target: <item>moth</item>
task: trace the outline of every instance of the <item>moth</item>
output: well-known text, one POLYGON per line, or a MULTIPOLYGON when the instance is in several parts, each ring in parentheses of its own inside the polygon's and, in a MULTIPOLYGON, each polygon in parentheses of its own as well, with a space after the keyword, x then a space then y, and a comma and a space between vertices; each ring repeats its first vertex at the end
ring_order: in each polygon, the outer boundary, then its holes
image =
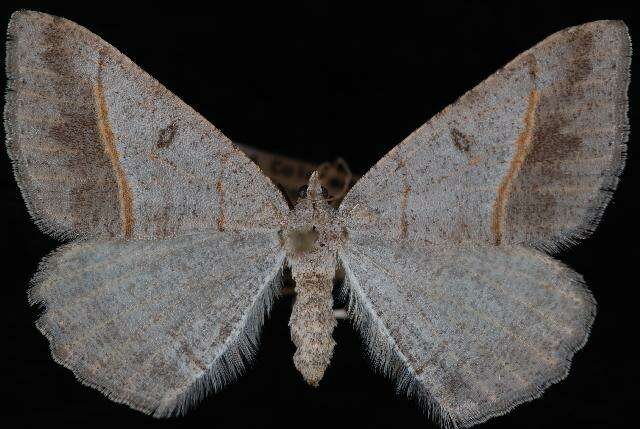
POLYGON ((276 294, 284 265, 290 267, 297 294, 290 318, 291 337, 297 348, 292 361, 310 386, 319 384, 333 354, 332 282, 338 265, 344 269, 350 316, 360 331, 374 365, 397 381, 399 388, 423 403, 435 420, 446 426, 472 427, 534 398, 567 375, 573 354, 584 345, 596 313, 596 302, 578 274, 549 255, 589 235, 599 221, 623 167, 628 134, 627 99, 631 47, 627 28, 622 21, 597 21, 559 31, 513 60, 399 143, 353 186, 338 208, 331 207, 315 172, 292 209, 269 178, 219 131, 108 43, 74 22, 37 12, 19 10, 10 18, 7 51, 8 94, 5 109, 7 148, 28 210, 44 233, 70 241, 44 259, 29 291, 29 302, 45 307, 36 327, 48 338, 54 359, 112 400, 158 417, 184 412, 207 394, 232 381, 253 357, 262 323, 276 294))

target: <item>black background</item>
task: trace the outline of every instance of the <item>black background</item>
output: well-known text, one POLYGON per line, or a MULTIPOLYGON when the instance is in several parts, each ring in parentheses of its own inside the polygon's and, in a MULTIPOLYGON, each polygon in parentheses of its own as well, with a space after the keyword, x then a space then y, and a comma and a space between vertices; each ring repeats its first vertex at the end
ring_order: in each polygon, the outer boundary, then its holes
MULTIPOLYGON (((76 21, 113 44, 198 111, 232 139, 284 154, 320 162, 342 155, 355 172, 362 173, 414 129, 521 52, 559 29, 597 19, 625 19, 634 39, 640 41, 640 25, 629 9, 608 1, 596 9, 585 4, 568 5, 561 2, 497 5, 451 1, 400 8, 390 3, 383 7, 362 6, 347 11, 342 3, 297 2, 295 6, 279 7, 270 1, 261 6, 235 1, 233 8, 173 2, 166 8, 130 4, 20 1, 8 5, 0 20, 5 27, 11 12, 19 7, 44 11, 76 21)), ((333 428, 355 423, 364 427, 435 426, 414 403, 394 394, 393 383, 372 371, 361 349, 360 340, 348 323, 341 322, 334 335, 338 344, 333 362, 318 390, 307 387, 292 365, 293 350, 287 327, 290 299, 280 300, 264 328, 261 349, 249 373, 181 418, 158 421, 103 398, 101 394, 76 382, 71 372, 51 361, 46 341, 32 325, 37 312, 27 306, 25 288, 40 259, 60 244, 39 232, 30 220, 16 186, 7 155, 1 151, 3 226, 2 310, 7 330, 2 342, 2 389, 9 399, 4 401, 3 416, 25 426, 57 423, 99 425, 127 424, 168 426, 245 427, 318 425, 333 428)), ((490 420, 484 427, 607 426, 625 423, 637 401, 637 278, 631 276, 639 258, 636 223, 638 208, 633 172, 635 160, 634 127, 637 123, 638 85, 631 84, 630 97, 632 131, 628 161, 620 186, 595 235, 558 257, 583 274, 600 307, 589 342, 576 356, 568 379, 548 389, 542 398, 518 407, 506 416, 490 420)))

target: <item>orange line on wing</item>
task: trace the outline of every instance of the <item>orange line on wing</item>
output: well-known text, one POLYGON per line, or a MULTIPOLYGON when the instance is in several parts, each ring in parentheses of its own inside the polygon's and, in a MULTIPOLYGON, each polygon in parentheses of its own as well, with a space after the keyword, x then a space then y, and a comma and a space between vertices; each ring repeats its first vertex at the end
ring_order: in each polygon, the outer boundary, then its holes
POLYGON ((108 113, 100 72, 102 61, 100 60, 98 67, 98 73, 96 82, 94 86, 94 96, 96 100, 98 121, 98 126, 100 137, 104 145, 105 153, 109 156, 117 181, 119 190, 120 212, 121 216, 123 233, 125 238, 129 238, 132 236, 134 220, 133 217, 133 197, 123 169, 120 162, 120 157, 115 144, 114 135, 108 117, 108 113))
POLYGON ((491 228, 495 238, 495 244, 500 245, 502 238, 502 225, 506 210, 506 206, 513 182, 517 176, 531 148, 535 118, 535 111, 539 101, 539 95, 537 90, 533 89, 530 94, 529 101, 524 121, 524 129, 515 142, 516 150, 506 174, 498 187, 496 200, 494 201, 491 228))

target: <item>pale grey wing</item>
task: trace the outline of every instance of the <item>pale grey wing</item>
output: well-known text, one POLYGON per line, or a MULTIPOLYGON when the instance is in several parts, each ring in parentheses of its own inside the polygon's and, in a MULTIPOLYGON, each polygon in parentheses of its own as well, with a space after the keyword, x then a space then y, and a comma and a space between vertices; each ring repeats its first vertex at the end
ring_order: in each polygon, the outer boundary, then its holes
POLYGON ((46 309, 36 324, 49 341, 53 357, 59 363, 72 370, 80 381, 99 390, 111 399, 146 413, 162 416, 183 412, 210 391, 217 390, 239 374, 257 346, 259 330, 270 305, 284 260, 276 233, 224 232, 212 234, 189 235, 159 240, 132 240, 124 242, 86 242, 70 244, 57 251, 44 262, 30 292, 30 302, 43 304, 46 309))
POLYGON ((494 246, 489 244, 463 243, 457 246, 431 246, 414 242, 395 244, 380 239, 354 238, 340 252, 350 296, 350 312, 361 332, 374 364, 397 380, 400 387, 419 399, 443 426, 471 426, 507 412, 514 407, 541 395, 544 389, 567 376, 573 354, 585 343, 596 311, 595 301, 575 272, 536 250, 519 246, 494 246))
POLYGON ((465 239, 508 244, 520 243, 551 251, 587 235, 596 225, 617 183, 623 164, 628 133, 627 94, 631 49, 627 27, 620 21, 597 21, 558 32, 524 53, 459 99, 417 130, 380 160, 352 189, 339 207, 351 230, 369 231, 390 239, 403 238, 428 240, 433 243, 465 239))
POLYGON ((289 208, 279 191, 246 156, 212 125, 113 47, 86 29, 70 21, 38 12, 18 11, 12 15, 8 28, 7 61, 8 89, 4 114, 8 151, 13 163, 16 177, 30 212, 44 231, 60 237, 93 237, 158 238, 214 228, 219 230, 274 229, 289 208))

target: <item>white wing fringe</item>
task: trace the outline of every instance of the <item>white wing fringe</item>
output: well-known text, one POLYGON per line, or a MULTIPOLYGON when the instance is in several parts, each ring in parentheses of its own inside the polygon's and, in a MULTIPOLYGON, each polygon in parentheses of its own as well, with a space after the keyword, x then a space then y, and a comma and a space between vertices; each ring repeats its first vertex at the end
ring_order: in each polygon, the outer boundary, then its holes
POLYGON ((276 265, 269 284, 255 298, 249 311, 243 316, 240 328, 231 333, 224 346, 224 350, 200 377, 183 392, 167 395, 158 406, 132 391, 127 392, 131 399, 124 398, 104 385, 91 381, 96 379, 95 374, 86 374, 86 368, 68 361, 58 355, 55 348, 57 338, 48 328, 42 316, 46 312, 47 304, 45 297, 40 293, 41 282, 45 280, 47 270, 66 249, 77 243, 77 241, 60 247, 41 260, 37 271, 31 281, 31 285, 28 291, 28 301, 30 305, 37 306, 41 309, 41 315, 35 323, 37 328, 48 339, 51 355, 55 362, 72 371, 77 380, 83 384, 99 391, 112 401, 126 405, 135 410, 161 418, 184 414, 212 393, 218 392, 244 374, 258 350, 261 330, 282 285, 281 280, 283 262, 276 265))
POLYGON ((398 394, 404 394, 418 403, 421 409, 426 411, 427 415, 444 428, 457 428, 458 426, 454 417, 432 397, 430 393, 417 379, 406 359, 400 351, 382 321, 378 318, 366 296, 352 279, 356 280, 348 266, 342 264, 345 271, 344 283, 340 292, 343 298, 348 298, 347 314, 362 339, 368 356, 375 370, 385 375, 396 383, 396 390, 398 394))
POLYGON ((545 382, 532 386, 530 394, 515 400, 498 409, 483 413, 473 412, 463 420, 442 406, 430 393, 428 387, 419 381, 409 363, 397 346, 393 338, 382 321, 376 314, 369 300, 358 284, 356 278, 348 266, 343 261, 342 265, 345 271, 345 278, 340 292, 344 300, 348 297, 348 315, 362 339, 369 358, 374 368, 395 382, 397 393, 405 395, 418 403, 421 410, 425 411, 427 415, 441 427, 446 429, 471 427, 491 419, 508 413, 519 405, 541 397, 547 388, 563 380, 568 376, 573 356, 587 343, 597 311, 597 303, 580 275, 562 264, 571 282, 582 287, 591 310, 583 322, 584 331, 578 342, 565 347, 565 360, 559 368, 556 376, 548 378, 545 382))

